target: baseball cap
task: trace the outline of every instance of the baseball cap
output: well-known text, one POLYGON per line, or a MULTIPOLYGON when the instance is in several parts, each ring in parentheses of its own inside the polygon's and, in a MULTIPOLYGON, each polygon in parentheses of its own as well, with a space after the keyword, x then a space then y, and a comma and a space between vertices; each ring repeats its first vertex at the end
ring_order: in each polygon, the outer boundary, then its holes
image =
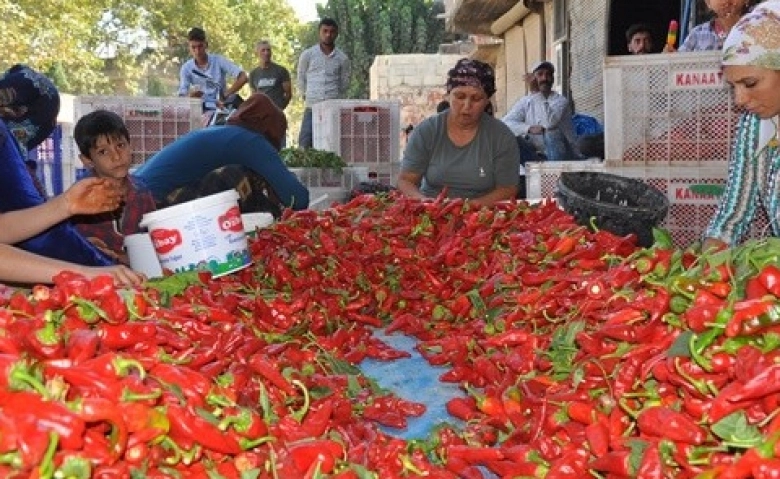
POLYGON ((553 73, 555 72, 555 70, 554 66, 551 62, 547 61, 542 61, 536 64, 535 64, 531 71, 531 73, 533 73, 540 69, 546 69, 553 73))

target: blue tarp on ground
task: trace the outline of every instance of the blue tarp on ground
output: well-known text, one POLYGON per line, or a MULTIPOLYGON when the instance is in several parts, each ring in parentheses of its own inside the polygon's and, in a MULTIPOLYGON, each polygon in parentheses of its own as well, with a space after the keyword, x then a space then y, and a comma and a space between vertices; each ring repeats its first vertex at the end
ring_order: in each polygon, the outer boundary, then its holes
POLYGON ((438 424, 445 422, 460 426, 461 422, 447 413, 446 404, 449 399, 458 396, 464 396, 464 392, 455 383, 443 383, 439 381, 439 376, 448 371, 448 368, 431 366, 414 348, 417 340, 401 334, 387 335, 378 330, 373 335, 398 350, 409 352, 412 357, 389 361, 379 361, 367 359, 360 364, 360 369, 369 377, 373 379, 382 387, 405 399, 422 403, 426 406, 425 414, 417 418, 409 418, 407 430, 382 427, 385 432, 394 436, 405 439, 422 439, 427 438, 432 429, 438 424))

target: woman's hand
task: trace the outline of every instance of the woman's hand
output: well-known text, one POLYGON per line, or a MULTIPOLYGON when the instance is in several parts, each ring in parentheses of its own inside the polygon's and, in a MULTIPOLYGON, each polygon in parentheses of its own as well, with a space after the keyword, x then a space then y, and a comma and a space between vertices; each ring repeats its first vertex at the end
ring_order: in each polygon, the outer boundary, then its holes
POLYGON ((69 215, 90 214, 94 214, 112 211, 116 210, 120 205, 123 199, 119 181, 114 179, 92 178, 86 178, 72 185, 67 191, 62 194, 69 215))
POLYGON ((672 53, 677 52, 677 50, 674 46, 667 43, 664 47, 663 50, 664 53, 672 53))
POLYGON ((145 275, 134 271, 126 266, 122 265, 115 265, 117 266, 99 267, 83 267, 79 272, 89 279, 103 275, 109 275, 113 277, 116 283, 122 287, 134 287, 139 285, 147 279, 145 275))

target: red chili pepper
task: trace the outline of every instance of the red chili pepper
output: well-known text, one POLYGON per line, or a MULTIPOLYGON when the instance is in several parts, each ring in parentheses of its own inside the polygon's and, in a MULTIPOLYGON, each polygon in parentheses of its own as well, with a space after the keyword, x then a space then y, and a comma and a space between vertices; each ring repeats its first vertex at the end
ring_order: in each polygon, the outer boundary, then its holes
POLYGON ((631 477, 636 474, 631 465, 631 450, 618 450, 616 451, 610 451, 603 455, 596 458, 588 463, 589 468, 600 472, 604 472, 616 475, 618 477, 631 477))
POLYGON ((82 397, 75 403, 74 408, 75 414, 87 423, 97 423, 95 422, 107 423, 111 428, 111 433, 108 453, 115 461, 122 455, 126 447, 128 439, 128 430, 120 409, 121 406, 111 399, 101 398, 82 397))
POLYGON ((454 397, 447 401, 446 406, 447 412, 452 416, 465 421, 470 421, 477 417, 477 407, 476 400, 470 396, 468 397, 454 397))
POLYGON ((121 324, 115 324, 101 323, 95 329, 101 341, 101 345, 107 349, 114 351, 128 348, 139 342, 155 338, 157 331, 156 323, 144 321, 142 322, 129 322, 121 324))
POLYGON ((601 457, 608 452, 610 444, 608 419, 603 417, 598 420, 587 425, 585 432, 589 447, 595 457, 601 457))
POLYGON ((176 441, 182 440, 185 444, 190 443, 196 443, 211 451, 232 455, 240 453, 242 450, 236 435, 221 431, 216 424, 210 422, 200 415, 186 407, 171 403, 168 407, 168 416, 170 423, 170 437, 176 441))
POLYGON ((465 445, 451 445, 445 449, 445 454, 447 458, 455 458, 463 460, 470 464, 483 464, 487 462, 503 460, 504 456, 500 448, 488 447, 480 447, 465 445))
POLYGON ((314 440, 308 440, 287 444, 286 448, 296 467, 300 473, 305 473, 313 467, 317 467, 321 473, 330 474, 334 472, 336 461, 345 455, 344 446, 340 443, 332 440, 324 439, 316 439, 314 440))
POLYGON ((773 394, 780 392, 780 364, 774 364, 765 368, 739 388, 724 397, 729 401, 734 402, 758 399, 773 394))
POLYGON ((39 394, 23 391, 9 393, 3 397, 2 405, 3 413, 17 424, 18 430, 26 436, 33 434, 41 434, 46 438, 49 431, 57 434, 59 442, 63 447, 77 451, 83 447, 83 437, 86 427, 85 422, 61 403, 56 401, 46 401, 39 394))
POLYGON ((193 370, 186 366, 181 366, 165 363, 158 363, 150 370, 149 375, 167 386, 175 386, 184 396, 190 403, 198 406, 204 404, 206 396, 208 395, 211 388, 211 383, 204 375, 197 371, 193 370))
POLYGON ((296 391, 292 384, 283 376, 278 366, 274 361, 263 354, 259 353, 253 355, 250 359, 248 364, 254 372, 265 378, 268 382, 288 395, 295 395, 296 391))
POLYGON ((571 419, 585 425, 593 424, 598 418, 599 414, 596 409, 594 404, 589 402, 584 402, 572 401, 566 407, 566 412, 571 419))
POLYGON ((637 426, 642 433, 653 437, 670 439, 674 441, 697 445, 703 444, 707 438, 706 430, 697 424, 688 416, 683 413, 677 412, 663 406, 651 406, 641 411, 637 419, 637 426))

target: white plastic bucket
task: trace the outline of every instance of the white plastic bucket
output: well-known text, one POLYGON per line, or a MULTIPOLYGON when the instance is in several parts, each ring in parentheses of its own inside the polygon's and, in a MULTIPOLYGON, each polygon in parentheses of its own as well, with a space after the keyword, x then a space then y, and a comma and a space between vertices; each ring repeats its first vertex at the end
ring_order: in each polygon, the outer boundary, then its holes
POLYGON ((149 233, 139 233, 126 236, 124 239, 124 247, 128 256, 130 267, 134 270, 144 274, 150 278, 159 277, 163 275, 162 269, 149 233))
POLYGON ((230 190, 145 214, 140 225, 148 229, 160 263, 164 271, 179 272, 194 270, 208 270, 216 277, 231 273, 251 265, 251 258, 238 204, 239 194, 234 190, 230 190))
POLYGON ((271 226, 274 222, 274 218, 271 213, 263 212, 259 212, 255 213, 247 213, 241 215, 242 221, 246 234, 250 235, 254 235, 257 229, 262 229, 271 226))

